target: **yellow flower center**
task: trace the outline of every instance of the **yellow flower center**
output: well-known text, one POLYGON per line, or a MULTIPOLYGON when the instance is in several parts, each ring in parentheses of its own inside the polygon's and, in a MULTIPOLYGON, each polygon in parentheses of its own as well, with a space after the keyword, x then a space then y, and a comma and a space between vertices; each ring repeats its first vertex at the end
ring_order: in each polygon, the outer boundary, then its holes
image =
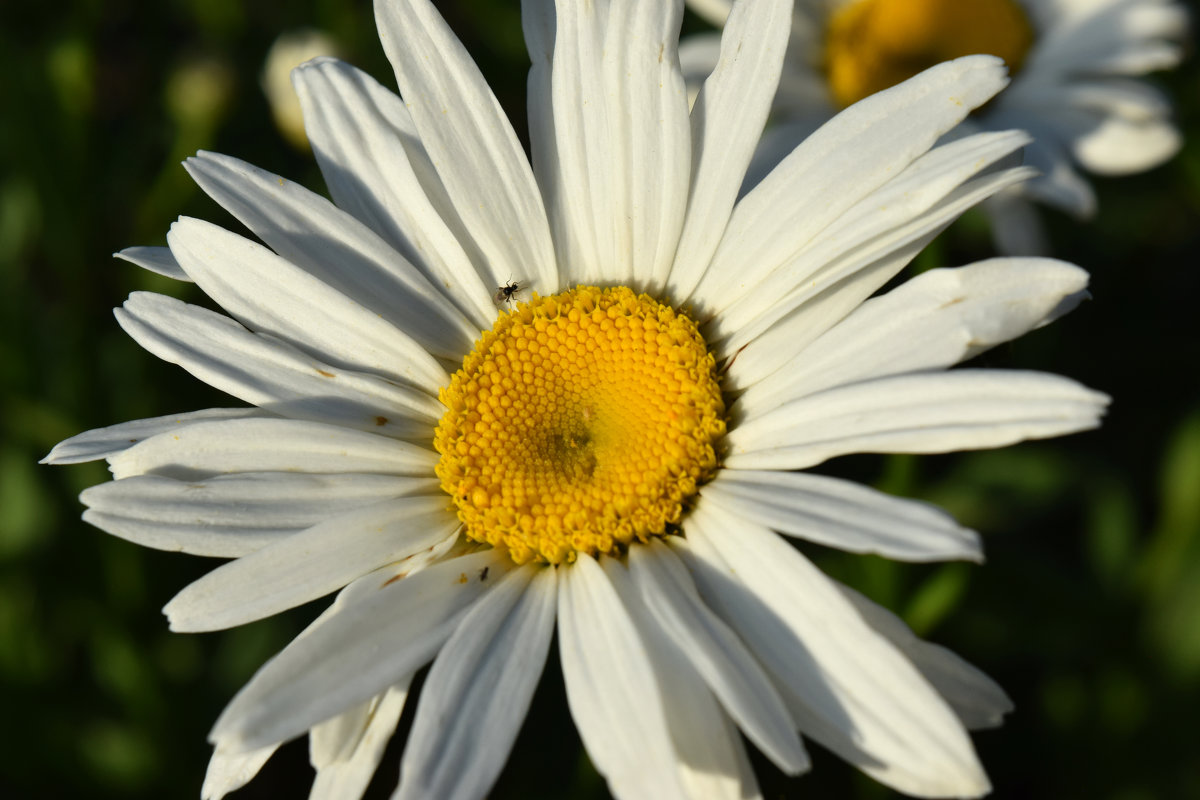
POLYGON ((829 20, 825 52, 825 67, 834 101, 843 108, 873 93, 890 87, 940 62, 970 54, 991 54, 1003 58, 1012 73, 1016 72, 1033 41, 1034 31, 1018 0, 852 0, 835 11, 829 20))
POLYGON ((448 409, 435 432, 435 446, 441 457, 436 470, 443 489, 452 497, 468 537, 506 550, 515 563, 573 561, 578 553, 615 553, 633 541, 664 534, 680 520, 686 500, 716 471, 715 442, 725 433, 724 406, 712 358, 694 322, 682 313, 625 287, 604 289, 584 286, 557 295, 535 299, 501 315, 491 331, 485 331, 439 398, 448 409))

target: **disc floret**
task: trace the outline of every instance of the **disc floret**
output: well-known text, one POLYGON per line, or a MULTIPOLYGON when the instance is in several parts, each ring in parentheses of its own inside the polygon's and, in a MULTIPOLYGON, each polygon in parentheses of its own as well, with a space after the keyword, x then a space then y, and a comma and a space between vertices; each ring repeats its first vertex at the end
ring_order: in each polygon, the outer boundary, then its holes
POLYGON ((666 533, 679 522, 688 500, 717 469, 716 443, 725 432, 725 410, 712 357, 694 322, 685 314, 631 289, 582 286, 553 296, 538 297, 500 315, 491 331, 486 330, 439 397, 447 409, 435 433, 435 447, 442 456, 436 469, 443 489, 452 497, 467 537, 505 549, 516 563, 573 561, 577 553, 616 553, 631 542, 666 533))

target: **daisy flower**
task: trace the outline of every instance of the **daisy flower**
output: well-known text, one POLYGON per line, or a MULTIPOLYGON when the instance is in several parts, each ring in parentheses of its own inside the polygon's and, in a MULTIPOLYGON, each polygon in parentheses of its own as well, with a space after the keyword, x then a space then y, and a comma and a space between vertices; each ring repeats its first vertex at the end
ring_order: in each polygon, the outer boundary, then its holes
POLYGON ((1028 141, 1022 132, 990 132, 934 144, 1006 83, 1003 64, 988 55, 948 62, 849 108, 806 140, 745 198, 737 194, 770 108, 785 53, 790 1, 756 0, 733 8, 718 61, 691 113, 677 52, 680 2, 525 3, 532 166, 475 64, 427 0, 379 0, 375 15, 401 96, 340 61, 319 58, 294 73, 310 140, 334 201, 230 157, 203 152, 186 164, 201 187, 260 238, 260 244, 198 219, 179 219, 163 247, 124 250, 122 258, 199 285, 229 316, 156 294, 134 293, 115 316, 143 347, 248 404, 120 424, 64 441, 46 459, 58 464, 106 457, 115 479, 82 494, 90 524, 145 546, 231 559, 181 591, 164 609, 175 631, 210 631, 248 623, 339 591, 329 608, 246 685, 217 720, 204 796, 215 799, 249 780, 280 743, 309 732, 316 797, 359 797, 405 704, 412 676, 431 662, 404 755, 396 798, 483 797, 502 768, 529 706, 556 631, 570 709, 590 758, 617 797, 750 797, 758 791, 739 732, 789 775, 810 766, 802 734, 899 791, 926 796, 982 795, 989 787, 966 729, 997 724, 1009 701, 987 677, 946 650, 919 640, 893 615, 822 574, 785 536, 912 561, 982 558, 978 537, 933 507, 802 470, 848 452, 926 453, 996 446, 1096 427, 1108 399, 1067 379, 1034 372, 947 368, 1065 313, 1084 295, 1084 272, 1045 258, 996 260, 928 272, 872 298, 929 240, 966 208, 1028 176, 1028 170, 991 168, 1028 141))
MULTIPOLYGON (((1035 137, 1024 153, 1024 162, 1040 170, 1037 178, 1000 194, 985 204, 998 248, 1009 255, 1045 252, 1047 245, 1032 200, 1086 220, 1096 212, 1095 192, 1080 170, 1108 177, 1138 173, 1162 164, 1178 151, 1182 138, 1170 121, 1170 102, 1161 92, 1136 77, 1175 66, 1181 58, 1187 18, 1181 6, 1171 0, 798 0, 791 22, 789 49, 774 109, 775 125, 764 141, 751 179, 774 164, 804 137, 843 108, 941 61, 978 52, 1002 57, 1013 72, 1012 86, 967 120, 966 131, 1024 129, 1035 137)), ((718 59, 719 38, 701 35, 686 40, 680 53, 691 81, 701 81, 718 59)), ((719 26, 729 14, 733 0, 687 0, 697 13, 719 26)))

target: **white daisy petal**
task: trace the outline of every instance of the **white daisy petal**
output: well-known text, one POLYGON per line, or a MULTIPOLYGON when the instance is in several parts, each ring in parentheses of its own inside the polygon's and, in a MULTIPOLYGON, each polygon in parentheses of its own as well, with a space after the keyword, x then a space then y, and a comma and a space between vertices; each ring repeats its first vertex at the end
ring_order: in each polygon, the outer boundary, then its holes
MULTIPOLYGON (((1038 77, 1053 78, 1061 76, 1110 72, 1145 72, 1144 65, 1126 62, 1121 56, 1130 51, 1137 51, 1158 40, 1181 40, 1186 34, 1188 25, 1186 12, 1180 4, 1158 0, 1146 2, 1083 2, 1071 9, 1072 4, 1055 4, 1074 11, 1047 27, 1030 56, 1026 69, 1038 77)), ((1175 62, 1164 63, 1154 62, 1154 68, 1172 67, 1175 62)))
POLYGON ((938 137, 955 126, 973 108, 988 100, 1006 84, 1004 64, 992 56, 970 56, 936 66, 905 82, 851 106, 805 140, 775 170, 738 203, 699 291, 705 299, 722 298, 725 304, 734 301, 794 255, 821 230, 928 150, 938 137))
POLYGON ((567 282, 597 282, 609 265, 618 264, 619 272, 629 272, 629 251, 618 253, 616 231, 620 187, 615 149, 621 144, 613 140, 603 65, 605 32, 611 3, 583 3, 557 1, 550 85, 557 172, 555 216, 565 240, 559 245, 567 282))
POLYGON ((1042 131, 1042 136, 1064 144, 1078 164, 1099 175, 1122 175, 1144 171, 1165 162, 1178 151, 1182 138, 1170 120, 1170 100, 1161 91, 1138 80, 1108 77, 1091 79, 1075 78, 1066 83, 1044 81, 1023 83, 1019 96, 1001 105, 988 118, 990 122, 1028 120, 1028 124, 1042 131))
POLYGON ((603 558, 602 567, 636 626, 663 702, 672 747, 677 757, 677 770, 687 797, 738 800, 760 797, 756 779, 737 728, 722 708, 697 670, 689 652, 674 641, 652 616, 627 571, 616 558, 603 558))
POLYGON ((1109 399, 1066 378, 1040 373, 1005 370, 958 370, 946 373, 917 374, 888 377, 831 389, 795 400, 746 422, 727 436, 730 452, 725 465, 733 469, 801 469, 842 454, 873 452, 932 453, 1003 446, 1027 439, 1062 435, 1096 427, 1109 399))
POLYGON ((387 437, 314 422, 268 418, 256 419, 198 420, 178 429, 169 429, 107 458, 114 478, 119 480, 137 475, 152 474, 186 481, 199 480, 223 473, 240 472, 372 473, 429 477, 438 458, 433 451, 387 437))
MULTIPOLYGON (((975 178, 960 186, 917 218, 879 235, 844 252, 831 253, 832 261, 821 270, 821 276, 781 299, 762 296, 759 316, 749 325, 729 331, 729 338, 713 345, 724 358, 738 353, 739 361, 744 349, 756 349, 755 356, 768 362, 757 369, 761 375, 778 369, 777 354, 797 352, 842 319, 906 266, 929 242, 966 210, 983 200, 1028 178, 1032 172, 1026 169, 1014 169, 975 178)), ((735 362, 728 368, 739 375, 735 362)))
POLYGON ((158 247, 138 246, 125 249, 114 254, 114 256, 154 273, 177 280, 185 282, 192 282, 191 278, 185 273, 167 247, 158 247))
POLYGON ((955 269, 936 269, 920 274, 885 295, 868 300, 836 326, 802 349, 768 360, 758 358, 763 347, 748 346, 728 371, 736 374, 732 386, 750 386, 738 399, 739 414, 750 418, 787 400, 837 386, 894 374, 946 368, 1043 325, 1072 310, 1085 296, 1088 274, 1074 265, 1050 259, 994 259, 955 269), (755 366, 787 363, 787 367, 756 380, 755 366))
MULTIPOLYGON (((266 259, 252 257, 250 248, 220 236, 215 231, 183 230, 174 235, 190 246, 191 261, 186 261, 170 234, 167 241, 186 272, 200 282, 195 270, 201 270, 208 283, 225 291, 214 298, 236 316, 243 314, 225 304, 225 299, 240 300, 243 309, 253 302, 245 298, 263 291, 282 292, 292 296, 318 292, 326 303, 333 294, 346 295, 337 303, 362 306, 368 314, 395 328, 389 338, 414 339, 436 355, 457 355, 474 340, 477 326, 466 318, 409 262, 362 223, 320 195, 238 159, 214 153, 202 152, 184 163, 196 183, 232 213, 280 256, 285 265, 261 265, 266 259), (217 261, 211 264, 214 252, 258 269, 246 275, 217 261)), ((410 346, 409 361, 419 354, 429 356, 410 346)), ((331 350, 337 352, 336 339, 331 350)), ((255 309, 261 314, 270 309, 255 309)))
POLYGON ((833 260, 822 272, 820 277, 797 289, 782 300, 766 298, 761 302, 764 309, 752 323, 732 332, 730 337, 718 346, 723 353, 732 354, 751 344, 760 349, 760 355, 768 358, 773 347, 786 347, 792 353, 834 325, 892 278, 936 236, 965 211, 982 201, 1029 178, 1033 173, 1027 167, 984 175, 966 182, 915 219, 878 235, 846 252, 831 253, 833 260))
POLYGON ((220 800, 228 794, 242 787, 256 776, 266 762, 279 746, 273 744, 268 746, 246 752, 233 752, 228 747, 217 746, 210 760, 201 790, 201 800, 220 800))
POLYGON ((918 638, 899 617, 846 585, 833 582, 871 628, 886 638, 905 655, 947 702, 968 730, 973 730, 996 727, 1002 723, 1003 716, 1013 710, 1013 704, 1001 687, 985 674, 948 649, 918 638))
POLYGON ((1094 189, 1074 168, 1069 151, 1061 133, 1048 120, 1022 110, 1009 111, 1001 107, 989 113, 988 122, 992 127, 1021 128, 1033 137, 1035 145, 1026 148, 1023 154, 1025 165, 1037 170, 1039 174, 1022 187, 1031 196, 1042 202, 1065 211, 1080 219, 1087 219, 1095 212, 1096 204, 1094 189))
MULTIPOLYGON (((181 263, 202 289, 229 313, 255 332, 271 335, 308 352, 318 354, 336 366, 372 373, 434 393, 449 379, 445 371, 425 348, 428 343, 418 343, 384 318, 262 246, 200 219, 182 218, 172 225, 167 239, 181 263)), ((422 327, 419 309, 402 308, 402 317, 422 327)))
POLYGON ((654 673, 632 619, 603 569, 588 555, 583 554, 560 575, 558 618, 559 645, 569 707, 584 744, 598 772, 605 777, 613 794, 621 800, 686 797, 676 766, 662 698, 656 682, 649 679, 654 673))
POLYGON ((664 544, 652 538, 647 546, 631 548, 628 555, 629 570, 646 605, 664 631, 672 637, 681 651, 687 653, 695 667, 737 725, 779 768, 790 774, 797 774, 810 768, 808 758, 781 699, 767 676, 733 631, 703 604, 685 568, 664 544))
POLYGON ((310 475, 291 473, 243 473, 196 481, 181 481, 159 476, 144 475, 103 484, 84 490, 79 499, 89 507, 83 519, 111 534, 150 547, 205 556, 240 557, 336 515, 380 501, 413 494, 437 494, 437 479, 364 474, 310 475))
POLYGON ((553 0, 521 0, 522 28, 531 63, 526 92, 532 168, 543 198, 559 268, 560 285, 570 285, 574 280, 572 247, 569 215, 570 207, 566 202, 556 141, 552 80, 557 21, 553 0))
POLYGON ((132 294, 123 306, 115 311, 119 323, 141 346, 168 362, 176 363, 201 380, 240 399, 281 415, 341 425, 400 437, 427 438, 443 407, 430 395, 370 375, 339 369, 268 336, 252 333, 226 316, 161 295, 140 292, 132 294))
POLYGON ((1060 89, 1060 93, 1047 91, 1040 93, 1050 111, 1064 114, 1067 110, 1064 105, 1074 109, 1108 113, 1131 122, 1165 120, 1171 115, 1171 102, 1166 93, 1155 87, 1134 79, 1111 78, 1106 80, 1077 80, 1060 89))
POLYGON ((674 260, 685 213, 692 159, 692 139, 686 88, 680 68, 677 47, 683 8, 681 2, 657 3, 613 0, 606 32, 604 70, 611 90, 607 100, 617 103, 610 118, 618 123, 613 133, 621 159, 608 165, 622 185, 615 223, 618 261, 605 272, 609 279, 625 283, 647 283, 659 291, 664 286, 674 260), (626 272, 622 271, 624 250, 633 255, 626 272))
POLYGON ((360 595, 354 602, 340 603, 336 612, 316 623, 265 665, 226 707, 210 735, 210 741, 236 749, 247 750, 296 737, 316 724, 401 682, 431 660, 473 604, 513 566, 493 549, 435 564, 408 576, 383 582, 374 575, 366 577, 367 587, 347 587, 360 595), (487 580, 479 579, 486 569, 487 580))
POLYGON ((188 632, 216 630, 252 622, 329 594, 381 565, 396 561, 436 545, 455 532, 460 523, 446 508, 445 495, 407 497, 380 502, 339 515, 217 568, 179 592, 164 608, 172 630, 188 632))
POLYGON ((530 564, 509 573, 488 596, 487 602, 475 605, 443 647, 428 674, 401 766, 401 783, 393 797, 399 800, 407 798, 478 798, 486 795, 500 772, 525 717, 543 669, 554 628, 557 570, 530 564))
POLYGON ((445 292, 478 327, 486 327, 495 314, 491 293, 459 240, 452 222, 458 220, 402 100, 367 74, 337 59, 323 58, 308 62, 294 70, 292 79, 304 113, 306 132, 329 190, 337 205, 362 221, 417 267, 434 287, 444 287, 445 292))
POLYGON ((110 457, 133 446, 143 440, 169 430, 176 430, 199 421, 272 417, 269 413, 257 408, 231 409, 216 408, 131 421, 84 432, 59 443, 38 463, 59 465, 81 463, 110 457))
MULTIPOLYGON (((408 681, 403 681, 400 685, 390 688, 380 697, 369 703, 369 712, 364 721, 365 727, 347 733, 353 740, 353 749, 336 760, 324 761, 317 766, 317 774, 308 800, 355 800, 361 798, 369 784, 400 719, 408 694, 408 681)), ((320 736, 318 732, 327 722, 312 728, 310 735, 314 741, 320 736)))
POLYGON ((801 730, 877 780, 900 791, 922 797, 980 796, 990 789, 967 734, 952 711, 903 655, 865 624, 859 614, 828 579, 793 548, 767 530, 729 516, 701 503, 690 519, 687 542, 673 543, 690 567, 706 600, 737 630, 784 691, 801 730))
POLYGON ((1162 164, 1178 153, 1183 143, 1183 136, 1168 120, 1154 118, 1131 120, 1112 114, 1093 113, 1088 132, 1076 137, 1072 143, 1072 154, 1079 163, 1092 172, 1100 175, 1115 176, 1142 172, 1162 164))
POLYGON ((741 280, 735 290, 741 294, 751 287, 755 290, 742 300, 731 303, 718 298, 705 298, 708 305, 721 312, 712 334, 719 337, 742 328, 762 312, 763 305, 786 298, 799 290, 813 292, 813 286, 828 282, 830 276, 824 273, 842 256, 877 237, 910 225, 914 221, 937 214, 943 203, 974 176, 1029 142, 1029 137, 1020 130, 975 134, 934 149, 916 159, 894 178, 870 193, 817 234, 769 275, 741 280))
POLYGON ((1175 67, 1183 60, 1187 52, 1186 48, 1180 44, 1156 41, 1144 42, 1126 43, 1116 49, 1104 50, 1088 54, 1086 73, 1100 75, 1139 75, 1175 67))
POLYGON ((983 560, 982 547, 977 533, 958 525, 951 515, 932 505, 914 500, 893 497, 862 485, 830 477, 803 473, 726 469, 702 489, 701 494, 708 502, 734 515, 782 533, 855 553, 873 553, 901 561, 983 560))
POLYGON ((792 0, 761 0, 739 5, 730 16, 723 34, 715 65, 698 95, 691 117, 693 149, 692 176, 686 216, 668 288, 671 296, 682 300, 690 296, 713 255, 722 236, 742 182, 765 123, 786 50, 792 0))
POLYGON ((527 159, 500 106, 469 55, 428 0, 411 0, 401 3, 376 0, 375 9, 382 44, 395 70, 400 90, 422 140, 457 211, 491 269, 493 281, 500 286, 513 277, 530 282, 535 290, 549 292, 558 287, 557 269, 544 207, 527 159))
MULTIPOLYGON (((691 145, 685 88, 675 49, 682 8, 676 3, 634 3, 619 0, 610 4, 559 3, 554 28, 553 52, 549 74, 552 120, 531 118, 542 139, 553 131, 547 163, 538 166, 561 240, 558 244, 569 282, 611 282, 661 288, 674 255, 685 208, 691 145)), ((544 96, 547 66, 540 56, 530 77, 540 96, 544 96)), ((545 50, 549 36, 531 31, 533 52, 545 50)))
POLYGON ((309 752, 311 765, 318 770, 351 758, 364 732, 374 710, 384 695, 377 695, 369 700, 349 708, 338 715, 313 726, 309 733, 309 752))

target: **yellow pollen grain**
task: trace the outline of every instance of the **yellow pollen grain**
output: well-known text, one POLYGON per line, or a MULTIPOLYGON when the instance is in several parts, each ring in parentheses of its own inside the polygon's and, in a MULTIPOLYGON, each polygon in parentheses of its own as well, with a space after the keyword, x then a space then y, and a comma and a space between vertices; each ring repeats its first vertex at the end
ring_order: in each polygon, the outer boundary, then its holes
POLYGON ((692 319, 629 288, 581 287, 549 297, 537 297, 501 314, 491 331, 486 330, 439 396, 447 410, 436 430, 434 444, 441 457, 436 472, 470 538, 504 549, 515 562, 572 562, 578 554, 616 553, 632 542, 663 534, 679 522, 689 498, 714 474, 717 463, 715 444, 725 432, 725 411, 712 358, 692 319))
POLYGON ((846 107, 869 95, 895 85, 940 62, 971 54, 992 54, 1004 59, 1012 74, 1018 70, 1034 39, 1034 31, 1018 0, 853 0, 839 7, 830 17, 826 34, 824 61, 830 91, 838 107, 846 107))

